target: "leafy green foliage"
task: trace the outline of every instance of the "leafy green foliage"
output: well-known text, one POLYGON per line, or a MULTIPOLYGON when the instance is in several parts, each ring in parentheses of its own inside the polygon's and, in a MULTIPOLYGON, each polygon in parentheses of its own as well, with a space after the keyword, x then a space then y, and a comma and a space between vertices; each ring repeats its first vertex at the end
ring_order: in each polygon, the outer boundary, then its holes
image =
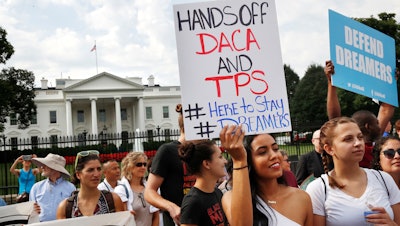
POLYGON ((323 67, 318 65, 310 65, 307 70, 304 77, 300 81, 297 87, 293 98, 290 104, 292 112, 292 119, 299 121, 308 121, 323 120, 327 120, 326 107, 327 80, 324 74, 323 67))
POLYGON ((2 28, 0 26, 0 64, 5 64, 6 61, 12 56, 14 52, 14 48, 13 47, 8 41, 6 37, 7 36, 7 32, 2 28))

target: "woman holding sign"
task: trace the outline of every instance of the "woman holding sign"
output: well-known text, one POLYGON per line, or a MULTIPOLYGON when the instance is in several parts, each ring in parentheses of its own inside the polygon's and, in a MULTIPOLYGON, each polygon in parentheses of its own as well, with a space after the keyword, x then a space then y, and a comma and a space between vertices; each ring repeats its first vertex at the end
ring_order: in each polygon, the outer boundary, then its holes
POLYGON ((311 197, 313 205, 314 219, 314 224, 319 226, 346 225, 398 225, 400 222, 400 193, 396 185, 390 176, 386 173, 370 169, 360 167, 359 162, 363 159, 364 153, 364 137, 359 127, 355 121, 347 117, 338 117, 327 122, 321 127, 320 140, 323 150, 323 162, 326 170, 328 162, 333 160, 334 164, 334 168, 309 184, 307 190, 311 197))
POLYGON ((220 135, 221 145, 231 154, 233 161, 233 187, 231 191, 226 192, 223 198, 223 206, 227 217, 231 225, 267 225, 290 226, 296 226, 300 225, 309 226, 313 225, 313 218, 311 202, 310 198, 307 193, 297 188, 287 186, 283 176, 283 172, 282 165, 283 159, 278 146, 274 138, 268 134, 249 135, 245 137, 240 127, 232 126, 222 128, 220 135), (253 216, 250 220, 248 216, 253 216))

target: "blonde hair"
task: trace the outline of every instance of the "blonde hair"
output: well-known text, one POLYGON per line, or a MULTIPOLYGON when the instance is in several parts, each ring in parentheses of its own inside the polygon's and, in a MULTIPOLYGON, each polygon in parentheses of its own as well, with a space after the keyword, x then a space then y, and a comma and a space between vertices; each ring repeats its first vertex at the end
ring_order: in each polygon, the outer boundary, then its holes
MULTIPOLYGON (((136 166, 135 165, 140 157, 143 157, 145 162, 147 162, 147 157, 144 153, 140 152, 129 152, 123 159, 121 163, 121 175, 127 179, 129 181, 133 180, 132 179, 132 168, 136 166)), ((143 186, 143 182, 144 178, 142 178, 141 183, 143 186)))
MULTIPOLYGON (((320 132, 320 144, 322 148, 325 144, 329 146, 333 146, 333 140, 337 135, 334 131, 337 126, 342 124, 353 123, 357 125, 356 121, 354 119, 347 117, 337 117, 339 118, 335 118, 328 121, 321 127, 320 132)), ((344 188, 345 186, 340 184, 332 177, 328 174, 329 169, 328 168, 329 165, 332 160, 332 156, 330 156, 323 147, 322 149, 323 149, 322 155, 322 159, 325 173, 327 174, 329 182, 329 185, 332 187, 344 188)))

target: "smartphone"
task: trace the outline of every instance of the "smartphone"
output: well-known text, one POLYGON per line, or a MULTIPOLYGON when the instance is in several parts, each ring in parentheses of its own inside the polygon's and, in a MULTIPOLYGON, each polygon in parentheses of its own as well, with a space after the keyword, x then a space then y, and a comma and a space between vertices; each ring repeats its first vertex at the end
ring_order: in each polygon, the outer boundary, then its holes
POLYGON ((24 161, 30 161, 32 159, 32 155, 23 155, 22 158, 24 161))

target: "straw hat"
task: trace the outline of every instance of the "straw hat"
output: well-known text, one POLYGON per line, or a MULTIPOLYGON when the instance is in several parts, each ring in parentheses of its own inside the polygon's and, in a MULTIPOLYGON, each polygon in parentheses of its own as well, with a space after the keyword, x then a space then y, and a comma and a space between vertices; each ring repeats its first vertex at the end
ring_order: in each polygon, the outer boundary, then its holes
POLYGON ((54 154, 50 153, 44 158, 32 158, 32 160, 31 161, 38 166, 42 166, 44 165, 50 168, 59 172, 65 177, 70 177, 70 173, 65 169, 66 161, 64 157, 54 154))

